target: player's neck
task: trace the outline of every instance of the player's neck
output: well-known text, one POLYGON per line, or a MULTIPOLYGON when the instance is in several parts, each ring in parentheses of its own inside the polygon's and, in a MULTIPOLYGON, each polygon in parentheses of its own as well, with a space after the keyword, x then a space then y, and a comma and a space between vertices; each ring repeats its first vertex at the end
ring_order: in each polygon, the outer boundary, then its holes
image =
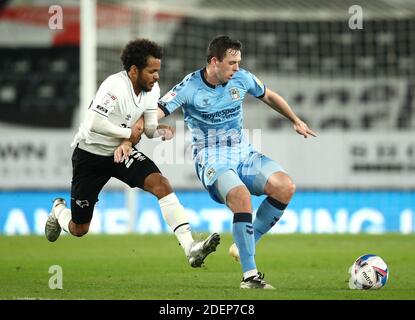
POLYGON ((221 84, 221 83, 218 79, 214 73, 212 69, 209 65, 207 65, 203 72, 204 72, 205 80, 210 84, 214 86, 221 84))
POLYGON ((139 96, 141 92, 141 90, 134 87, 134 86, 133 84, 133 89, 136 96, 139 96))
POLYGON ((141 88, 138 88, 135 86, 133 81, 132 78, 129 73, 127 73, 128 77, 133 89, 136 96, 138 96, 141 92, 141 88))

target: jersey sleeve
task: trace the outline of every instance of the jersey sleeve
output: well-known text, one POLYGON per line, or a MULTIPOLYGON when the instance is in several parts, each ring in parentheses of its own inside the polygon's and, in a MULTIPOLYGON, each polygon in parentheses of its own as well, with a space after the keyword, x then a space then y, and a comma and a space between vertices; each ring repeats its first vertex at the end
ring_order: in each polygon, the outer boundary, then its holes
POLYGON ((266 88, 264 84, 254 75, 248 71, 245 70, 244 75, 246 79, 245 83, 246 83, 248 87, 247 89, 248 93, 249 93, 257 98, 261 98, 264 97, 266 88))
POLYGON ((103 82, 99 88, 97 92, 90 108, 94 112, 95 112, 104 117, 108 118, 109 114, 113 111, 115 107, 118 103, 118 99, 116 91, 114 90, 114 86, 111 90, 111 86, 108 85, 110 81, 106 80, 108 81, 103 82))
POLYGON ((160 98, 160 88, 158 84, 159 83, 155 83, 150 93, 150 100, 148 105, 146 106, 145 113, 152 110, 156 110, 157 111, 158 106, 158 102, 160 98))
POLYGON ((158 102, 159 107, 163 110, 166 116, 173 112, 178 108, 188 104, 191 100, 193 94, 189 80, 189 77, 186 77, 184 80, 175 86, 166 94, 161 98, 158 102))
POLYGON ((154 137, 158 123, 157 111, 158 107, 158 101, 160 97, 160 89, 158 84, 156 83, 153 87, 150 93, 150 98, 146 107, 144 111, 144 125, 145 123, 144 131, 147 137, 152 138, 154 137))

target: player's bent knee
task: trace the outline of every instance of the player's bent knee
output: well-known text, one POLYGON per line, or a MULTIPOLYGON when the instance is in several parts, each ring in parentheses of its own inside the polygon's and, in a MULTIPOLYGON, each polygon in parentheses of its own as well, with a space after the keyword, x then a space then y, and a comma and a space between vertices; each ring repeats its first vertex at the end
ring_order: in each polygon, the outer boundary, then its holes
POLYGON ((269 179, 266 185, 265 190, 265 194, 285 203, 288 203, 294 194, 296 190, 296 186, 293 182, 289 176, 284 173, 279 172, 273 174, 269 179))
POLYGON ((76 236, 77 237, 81 237, 87 234, 88 232, 88 230, 74 230, 73 232, 72 230, 72 235, 76 236))
POLYGON ((286 192, 288 197, 289 195, 290 199, 294 194, 296 190, 296 185, 291 181, 290 181, 287 186, 286 192))
POLYGON ((284 203, 288 203, 294 195, 296 188, 295 184, 291 181, 289 181, 281 186, 280 188, 274 188, 274 192, 271 193, 271 196, 284 203))
POLYGON ((160 199, 168 195, 173 192, 173 190, 170 184, 169 180, 162 175, 157 173, 158 174, 152 174, 147 177, 144 184, 144 190, 149 192, 156 196, 159 200, 160 199))
POLYGON ((251 212, 252 210, 251 199, 251 195, 248 189, 244 186, 237 186, 229 191, 226 197, 226 202, 228 206, 234 213, 237 212, 251 212))

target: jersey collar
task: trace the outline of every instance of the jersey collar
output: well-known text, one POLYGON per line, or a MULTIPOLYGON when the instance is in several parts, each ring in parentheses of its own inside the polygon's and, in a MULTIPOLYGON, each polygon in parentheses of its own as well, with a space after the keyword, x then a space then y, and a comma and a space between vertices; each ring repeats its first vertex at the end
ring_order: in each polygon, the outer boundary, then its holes
MULTIPOLYGON (((213 89, 215 89, 217 86, 213 85, 207 81, 204 75, 204 70, 205 72, 206 68, 204 68, 200 70, 200 74, 203 81, 207 86, 213 89)), ((220 86, 224 87, 226 86, 228 82, 226 82, 220 85, 217 85, 220 86)))
POLYGON ((139 107, 143 93, 143 91, 142 90, 138 96, 135 94, 133 86, 131 81, 129 77, 127 72, 125 70, 123 71, 125 78, 126 76, 126 81, 128 82, 130 90, 130 93, 134 102, 134 104, 137 106, 135 107, 139 107))

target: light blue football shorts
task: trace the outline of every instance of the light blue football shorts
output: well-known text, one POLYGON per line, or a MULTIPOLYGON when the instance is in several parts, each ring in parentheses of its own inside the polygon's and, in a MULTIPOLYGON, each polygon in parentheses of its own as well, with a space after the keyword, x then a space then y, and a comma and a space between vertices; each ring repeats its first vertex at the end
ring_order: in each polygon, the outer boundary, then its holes
POLYGON ((225 203, 227 193, 233 188, 241 185, 245 185, 252 195, 263 195, 265 186, 268 179, 274 172, 285 172, 281 166, 271 159, 253 149, 251 145, 242 146, 240 145, 235 147, 221 146, 223 147, 208 147, 201 150, 195 157, 195 168, 199 179, 210 195, 213 200, 220 203, 225 203))

